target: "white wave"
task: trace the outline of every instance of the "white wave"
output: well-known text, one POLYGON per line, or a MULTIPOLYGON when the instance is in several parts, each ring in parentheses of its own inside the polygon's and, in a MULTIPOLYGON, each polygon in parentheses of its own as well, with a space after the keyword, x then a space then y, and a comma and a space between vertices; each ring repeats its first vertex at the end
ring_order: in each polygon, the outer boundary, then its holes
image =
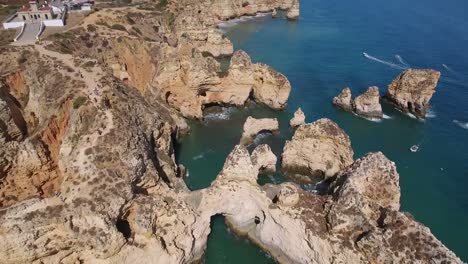
POLYGON ((208 113, 204 116, 204 120, 206 121, 213 120, 228 120, 234 110, 234 108, 232 107, 222 107, 222 110, 218 112, 208 113))
POLYGON ((383 114, 383 119, 393 119, 393 117, 391 116, 389 116, 385 114, 383 114))
POLYGON ((264 139, 270 136, 271 135, 273 134, 269 132, 264 132, 266 133, 261 133, 256 136, 252 144, 257 145, 264 139))
POLYGON ((387 61, 383 60, 380 59, 370 55, 365 52, 363 52, 363 56, 369 59, 383 64, 393 68, 403 70, 403 69, 407 69, 408 67, 400 65, 395 64, 387 61))
POLYGON ((462 128, 467 129, 468 129, 468 122, 462 122, 458 120, 453 120, 453 122, 462 128))
POLYGON ((407 112, 404 112, 405 114, 411 118, 416 119, 417 119, 417 117, 411 113, 407 112))
POLYGON ((400 55, 396 54, 395 57, 401 64, 407 67, 410 67, 410 65, 405 61, 403 59, 400 55))
POLYGON ((232 27, 238 25, 243 22, 249 21, 253 19, 263 17, 268 15, 272 13, 270 12, 266 12, 268 13, 258 13, 254 16, 242 16, 238 18, 232 19, 218 23, 217 26, 219 29, 226 28, 232 27))
POLYGON ((426 113, 426 118, 434 118, 438 115, 435 114, 437 113, 431 109, 430 108, 428 113, 426 113))
POLYGON ((360 118, 361 118, 365 119, 369 121, 378 123, 382 122, 382 119, 378 118, 365 117, 365 116, 358 115, 358 114, 353 112, 354 115, 360 118))

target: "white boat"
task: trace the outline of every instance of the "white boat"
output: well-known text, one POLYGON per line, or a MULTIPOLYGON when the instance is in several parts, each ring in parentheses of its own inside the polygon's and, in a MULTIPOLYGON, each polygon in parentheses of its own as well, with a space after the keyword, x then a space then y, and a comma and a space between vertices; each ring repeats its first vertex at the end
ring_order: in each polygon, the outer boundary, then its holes
POLYGON ((413 145, 410 149, 411 152, 417 152, 419 150, 419 146, 415 145, 413 145))

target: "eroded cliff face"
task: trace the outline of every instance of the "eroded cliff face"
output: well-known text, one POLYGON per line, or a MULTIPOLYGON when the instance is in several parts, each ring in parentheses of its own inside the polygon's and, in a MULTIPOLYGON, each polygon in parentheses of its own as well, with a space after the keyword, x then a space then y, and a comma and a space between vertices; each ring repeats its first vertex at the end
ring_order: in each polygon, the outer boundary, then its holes
POLYGON ((191 28, 201 21, 205 22, 196 33, 207 32, 210 37, 215 29, 215 23, 208 23, 210 16, 203 20, 203 16, 196 12, 198 6, 183 8, 174 4, 166 11, 174 16, 171 21, 166 15, 157 14, 135 8, 99 11, 86 18, 82 26, 65 33, 52 36, 49 49, 70 53, 76 56, 90 57, 110 68, 114 76, 138 90, 143 96, 163 101, 169 106, 177 110, 185 117, 201 119, 205 105, 219 104, 241 106, 250 98, 275 109, 285 109, 291 86, 286 77, 269 66, 262 64, 253 64, 246 52, 238 51, 233 54, 228 72, 222 73, 219 63, 211 56, 207 56, 206 51, 200 48, 199 41, 194 41, 194 30, 191 28), (132 25, 127 25, 124 30, 114 30, 111 25, 125 24, 130 18, 132 25), (174 15, 176 9, 182 11, 174 15), (155 16, 152 20, 145 16, 155 16), (199 22, 188 23, 194 19, 199 22))
MULTIPOLYGON (((225 214, 228 223, 238 234, 245 235, 282 263, 347 263, 426 262, 430 259, 455 263, 462 262, 432 235, 429 230, 404 213, 399 212, 399 180, 394 164, 381 153, 369 154, 353 163, 349 137, 331 120, 317 121, 316 125, 300 124, 294 139, 303 140, 314 134, 316 140, 325 139, 324 151, 336 159, 337 141, 347 153, 330 168, 325 160, 317 160, 319 164, 330 170, 330 188, 322 195, 306 192, 293 183, 261 186, 256 183, 259 172, 274 169, 278 160, 267 145, 259 147, 251 155, 243 145, 236 146, 227 158, 222 170, 209 188, 190 192, 183 181, 183 168, 175 163, 174 140, 189 129, 181 116, 200 117, 203 105, 212 103, 241 104, 249 97, 277 109, 285 108, 290 86, 286 78, 266 65, 252 63, 248 55, 241 51, 235 53, 228 74, 219 74, 219 64, 211 57, 201 52, 205 32, 211 32, 216 16, 202 7, 222 2, 177 1, 169 3, 166 9, 142 10, 135 7, 106 9, 91 14, 77 27, 30 47, 7 47, 0 51, 1 104, 0 153, 0 263, 188 263, 199 260, 204 255, 212 215, 225 214), (190 35, 182 32, 184 23, 192 25, 191 35, 200 30, 200 43, 193 43, 190 35)), ((256 1, 257 11, 276 7, 288 9, 293 1, 256 1)), ((240 12, 254 12, 253 3, 248 3, 240 12)))

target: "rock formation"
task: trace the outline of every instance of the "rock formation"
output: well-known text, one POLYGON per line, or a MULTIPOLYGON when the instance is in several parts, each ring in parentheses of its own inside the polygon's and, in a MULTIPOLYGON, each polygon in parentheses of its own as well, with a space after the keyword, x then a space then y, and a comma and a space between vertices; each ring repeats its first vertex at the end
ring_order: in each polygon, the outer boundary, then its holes
POLYGON ((326 118, 322 118, 312 123, 300 126, 295 132, 291 141, 287 141, 283 149, 282 158, 282 168, 288 176, 307 182, 319 180, 334 176, 341 170, 353 162, 353 152, 350 140, 347 134, 334 122, 326 118))
POLYGON ((301 109, 300 107, 294 114, 293 118, 290 121, 290 127, 297 127, 303 124, 305 124, 305 115, 301 109))
POLYGON ((249 116, 246 120, 243 127, 243 132, 240 140, 240 144, 246 145, 251 144, 257 135, 264 132, 272 133, 279 130, 279 124, 276 118, 268 118, 256 119, 249 116))
POLYGON ((380 97, 378 87, 374 86, 368 88, 366 92, 355 98, 353 105, 354 110, 356 114, 366 117, 371 118, 382 118, 383 116, 382 108, 380 102, 380 97))
POLYGON ((345 87, 338 96, 334 97, 332 103, 336 106, 340 108, 345 111, 352 112, 353 110, 353 103, 351 91, 349 87, 345 87))
POLYGON ((267 174, 276 172, 276 168, 277 158, 268 145, 264 144, 257 146, 252 153, 251 158, 253 166, 261 173, 265 173, 267 174))
POLYGON ((344 88, 338 96, 334 97, 332 103, 336 106, 345 111, 350 112, 354 112, 358 115, 369 118, 382 118, 383 116, 382 108, 380 103, 380 99, 378 87, 374 86, 368 88, 366 92, 357 97, 353 101, 351 91, 348 87, 344 88))
MULTIPOLYGON (((337 174, 325 195, 306 192, 293 183, 259 186, 257 180, 259 171, 273 168, 276 161, 268 146, 258 146, 251 156, 244 145, 236 146, 227 158, 222 170, 209 188, 191 192, 182 180, 183 168, 175 162, 174 139, 187 132, 188 126, 180 114, 197 117, 205 102, 215 103, 224 101, 204 101, 210 90, 229 79, 218 75, 219 66, 214 59, 201 55, 217 11, 224 14, 250 13, 275 7, 289 8, 293 1, 259 1, 242 6, 241 2, 181 0, 172 1, 165 7, 153 1, 138 1, 139 7, 104 8, 87 16, 82 24, 34 45, 0 47, 0 250, 0 263, 99 263, 106 264, 143 263, 190 263, 200 261, 206 249, 212 216, 221 214, 234 231, 249 238, 282 263, 364 263, 387 262, 426 263, 430 261, 456 263, 462 262, 430 233, 428 229, 408 215, 399 211, 398 175, 393 164, 380 153, 370 154, 337 173, 334 168, 353 162, 349 139, 337 125, 327 119, 298 127, 290 147, 311 147, 317 160, 310 163, 315 172, 325 165, 325 174, 337 174), (116 30, 113 24, 121 24, 126 30, 116 30), (323 151, 325 158, 317 156, 323 151)), ((273 89, 273 93, 281 93, 277 87, 287 88, 288 81, 265 66, 252 64, 243 55, 234 57, 233 70, 254 73, 252 80, 246 75, 236 75, 241 83, 253 84, 249 91, 273 89)), ((268 104, 283 96, 268 96, 258 91, 257 100, 268 104)))
POLYGON ((288 20, 297 20, 299 17, 300 10, 299 7, 299 0, 294 0, 291 2, 293 2, 292 6, 288 9, 286 16, 288 20))
POLYGON ((402 72, 389 86, 385 98, 386 98, 402 111, 411 113, 420 118, 425 118, 426 115, 429 108, 429 102, 433 95, 439 79, 440 77, 440 72, 429 69, 409 69, 402 72))
POLYGON ((272 18, 276 18, 277 16, 277 10, 275 9, 273 9, 272 14, 272 18))

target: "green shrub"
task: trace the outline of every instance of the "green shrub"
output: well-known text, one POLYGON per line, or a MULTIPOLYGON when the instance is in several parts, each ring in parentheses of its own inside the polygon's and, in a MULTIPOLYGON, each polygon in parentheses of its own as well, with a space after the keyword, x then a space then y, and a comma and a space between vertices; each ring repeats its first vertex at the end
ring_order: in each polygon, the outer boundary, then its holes
POLYGON ((123 25, 119 24, 114 24, 110 27, 115 30, 126 31, 126 29, 123 25))
POLYGON ((87 100, 87 98, 83 96, 80 96, 76 98, 73 102, 73 108, 76 109, 77 109, 83 105, 87 100))
POLYGON ((168 3, 168 0, 160 0, 159 4, 161 8, 162 7, 166 7, 168 3))

